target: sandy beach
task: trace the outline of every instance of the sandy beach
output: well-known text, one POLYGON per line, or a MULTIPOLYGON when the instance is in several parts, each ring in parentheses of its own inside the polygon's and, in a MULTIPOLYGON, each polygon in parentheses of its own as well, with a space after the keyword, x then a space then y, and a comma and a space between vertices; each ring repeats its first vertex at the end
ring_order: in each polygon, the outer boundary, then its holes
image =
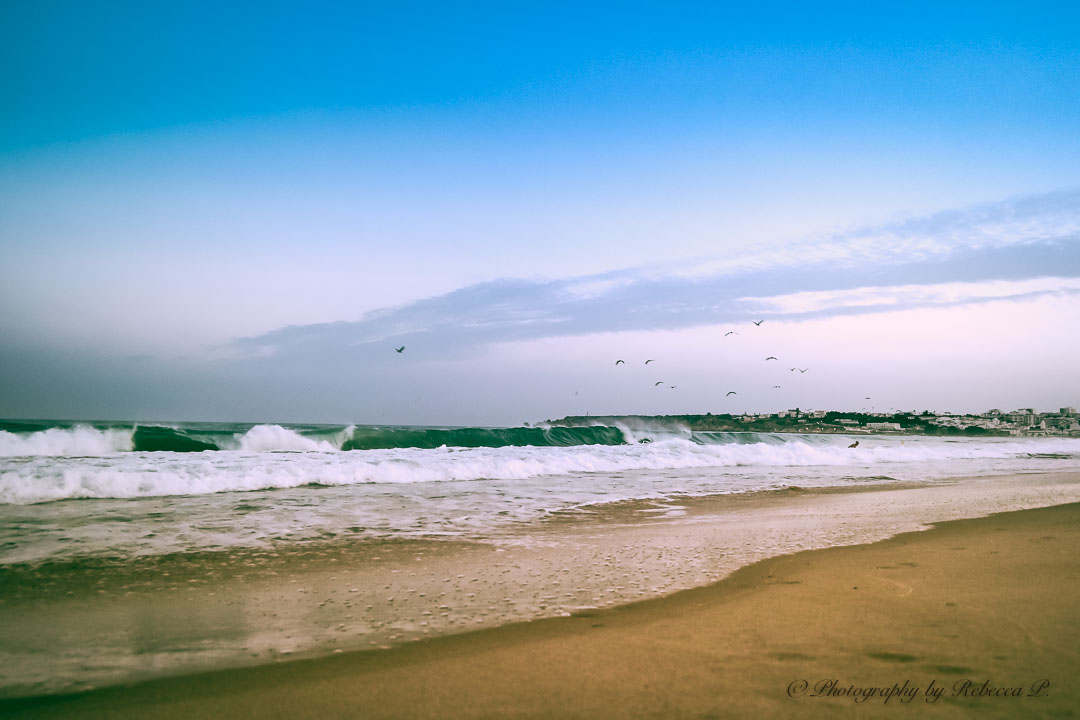
POLYGON ((551 3, 39 2, 0 2, 0 600, 0 719, 698 720, 820 718, 1080 718, 1080 91, 1080 2, 893 5, 870 3, 551 3))
POLYGON ((2 702, 4 717, 275 717, 450 718, 533 717, 889 717, 906 711, 945 717, 1072 717, 1080 707, 1075 678, 1080 666, 1080 615, 1074 594, 1080 580, 1080 503, 942 523, 927 531, 907 533, 876 543, 801 552, 756 562, 715 583, 653 600, 408 643, 388 650, 363 651, 155 680, 76 694, 2 702))

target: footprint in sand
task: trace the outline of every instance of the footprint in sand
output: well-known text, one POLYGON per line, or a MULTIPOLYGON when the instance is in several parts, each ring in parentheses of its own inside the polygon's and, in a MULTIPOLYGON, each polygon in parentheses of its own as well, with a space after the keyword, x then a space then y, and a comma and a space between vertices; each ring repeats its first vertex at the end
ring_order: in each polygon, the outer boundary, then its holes
POLYGON ((929 671, 942 674, 961 675, 972 675, 976 672, 973 669, 960 666, 940 665, 928 665, 923 667, 929 671))
POLYGON ((908 654, 887 652, 876 652, 872 653, 867 653, 868 658, 890 662, 908 663, 920 660, 920 657, 908 654))

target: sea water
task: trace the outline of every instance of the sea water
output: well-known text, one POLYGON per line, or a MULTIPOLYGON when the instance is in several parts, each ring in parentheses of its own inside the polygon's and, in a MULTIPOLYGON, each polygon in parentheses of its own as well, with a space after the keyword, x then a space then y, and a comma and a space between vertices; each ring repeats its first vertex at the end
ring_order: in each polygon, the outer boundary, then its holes
POLYGON ((694 432, 676 425, 486 428, 0 421, 0 698, 47 694, 165 675, 386 647, 428 637, 603 608, 701 586, 757 560, 789 552, 878 540, 939 521, 1080 500, 1080 438, 991 438, 694 432))
POLYGON ((1080 470, 1080 438, 988 438, 817 434, 694 432, 676 425, 489 428, 392 427, 198 423, 64 423, 0 421, 0 564, 27 564, 92 557, 124 558, 349 538, 353 540, 399 538, 489 541, 508 538, 547 520, 618 502, 747 493, 787 488, 859 487, 895 483, 934 483, 953 477, 1080 470))

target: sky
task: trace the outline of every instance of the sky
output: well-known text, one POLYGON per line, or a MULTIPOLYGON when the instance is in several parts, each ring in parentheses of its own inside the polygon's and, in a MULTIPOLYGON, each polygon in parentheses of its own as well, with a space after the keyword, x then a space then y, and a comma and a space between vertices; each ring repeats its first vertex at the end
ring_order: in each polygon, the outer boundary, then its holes
POLYGON ((0 418, 35 418, 513 425, 571 414, 773 412, 786 408, 973 411, 1080 406, 1080 155, 1080 7, 1069 3, 835 3, 567 4, 195 2, 39 2, 0 4, 0 418))

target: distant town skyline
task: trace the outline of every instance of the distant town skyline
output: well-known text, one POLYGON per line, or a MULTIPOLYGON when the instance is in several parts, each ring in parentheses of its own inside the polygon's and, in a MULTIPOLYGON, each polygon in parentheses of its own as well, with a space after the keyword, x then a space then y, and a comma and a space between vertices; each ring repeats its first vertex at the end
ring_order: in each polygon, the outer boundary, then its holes
POLYGON ((484 5, 385 7, 186 3, 181 7, 46 2, 0 8, 0 417, 509 426, 563 415, 771 412, 791 407, 854 408, 868 395, 878 406, 980 412, 986 409, 1079 405, 1080 211, 1080 9, 1065 4, 873 7, 788 3, 761 9, 732 5, 549 5, 538 11, 484 5))
POLYGON ((666 423, 682 424, 695 431, 724 431, 834 433, 846 434, 877 433, 994 435, 1051 437, 1080 437, 1080 420, 1074 407, 1061 407, 1057 411, 1041 413, 1032 408, 1022 408, 1009 412, 993 409, 983 413, 971 414, 944 412, 900 410, 885 412, 866 410, 818 409, 789 409, 771 413, 641 416, 572 416, 545 421, 557 425, 573 425, 592 422, 603 424, 628 424, 640 434, 647 433, 649 424, 659 421, 658 428, 666 423), (637 422, 645 423, 639 428, 637 422))

